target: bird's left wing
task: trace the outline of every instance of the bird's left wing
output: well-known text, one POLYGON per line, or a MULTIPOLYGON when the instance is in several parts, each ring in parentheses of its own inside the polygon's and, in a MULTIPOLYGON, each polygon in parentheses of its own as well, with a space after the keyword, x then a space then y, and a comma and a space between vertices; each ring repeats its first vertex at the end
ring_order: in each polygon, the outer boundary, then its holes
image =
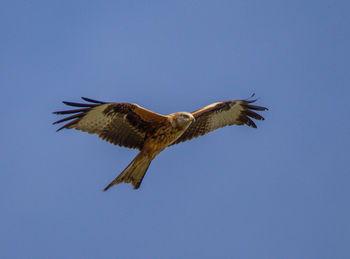
POLYGON ((96 134, 102 139, 114 144, 130 148, 135 148, 141 150, 143 147, 146 136, 152 135, 160 126, 169 123, 167 117, 153 112, 139 106, 139 105, 128 103, 107 103, 82 97, 83 100, 89 103, 83 103, 63 102, 64 104, 76 107, 79 109, 59 111, 53 113, 61 115, 74 114, 53 123, 55 124, 70 121, 58 129, 58 131, 64 128, 69 129, 73 128, 79 130, 92 134, 96 134))
POLYGON ((195 122, 192 123, 179 139, 178 139, 172 144, 176 144, 201 136, 221 127, 232 125, 241 125, 245 124, 254 128, 258 128, 251 118, 259 120, 264 120, 264 118, 260 115, 253 111, 264 111, 268 109, 267 108, 250 104, 257 100, 234 100, 230 101, 214 103, 196 111, 192 112, 192 114, 195 118, 195 122))

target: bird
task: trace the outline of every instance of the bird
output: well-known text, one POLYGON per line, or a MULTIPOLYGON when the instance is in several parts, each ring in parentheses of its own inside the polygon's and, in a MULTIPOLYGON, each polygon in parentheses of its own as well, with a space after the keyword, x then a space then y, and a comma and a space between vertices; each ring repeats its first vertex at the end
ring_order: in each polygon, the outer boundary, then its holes
POLYGON ((136 104, 130 103, 106 102, 99 101, 85 97, 81 97, 85 103, 79 103, 64 101, 62 102, 66 105, 78 108, 71 110, 54 111, 54 114, 61 115, 70 115, 54 122, 53 124, 66 123, 56 130, 57 132, 63 129, 74 129, 93 134, 97 134, 101 139, 122 147, 137 149, 140 151, 125 169, 111 182, 104 189, 105 192, 111 187, 122 182, 132 184, 134 189, 138 189, 152 160, 167 147, 199 137, 217 129, 227 126, 236 125, 247 125, 254 128, 258 128, 252 119, 261 120, 265 120, 262 116, 254 111, 263 111, 268 110, 268 108, 251 104, 258 99, 250 99, 255 95, 253 94, 250 98, 241 100, 236 100, 217 102, 204 107, 193 112, 177 112, 167 115, 162 115, 146 109, 136 104))

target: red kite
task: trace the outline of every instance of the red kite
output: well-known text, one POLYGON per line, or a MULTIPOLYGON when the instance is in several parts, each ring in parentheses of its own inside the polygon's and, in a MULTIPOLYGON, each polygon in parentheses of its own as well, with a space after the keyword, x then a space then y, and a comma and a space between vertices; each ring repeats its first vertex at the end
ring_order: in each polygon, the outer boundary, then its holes
POLYGON ((139 154, 132 161, 121 174, 112 181, 104 190, 105 191, 114 185, 123 182, 132 184, 134 189, 138 189, 151 162, 156 156, 168 146, 189 140, 205 134, 222 127, 230 125, 241 125, 245 124, 254 128, 258 126, 250 119, 265 120, 262 116, 252 110, 264 111, 268 108, 252 105, 257 100, 237 100, 214 103, 191 113, 185 112, 178 112, 165 116, 145 109, 136 104, 126 103, 108 103, 94 100, 82 97, 82 99, 89 103, 76 103, 63 101, 63 103, 70 106, 79 107, 78 109, 53 112, 61 115, 74 114, 53 123, 55 124, 72 120, 57 130, 74 128, 91 134, 95 133, 101 138, 113 144, 126 147, 140 150, 139 154))

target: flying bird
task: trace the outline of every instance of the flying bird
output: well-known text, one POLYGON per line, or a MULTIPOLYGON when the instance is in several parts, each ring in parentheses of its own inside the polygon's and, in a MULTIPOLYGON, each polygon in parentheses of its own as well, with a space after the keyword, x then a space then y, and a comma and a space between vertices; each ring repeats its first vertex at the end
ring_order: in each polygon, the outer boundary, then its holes
POLYGON ((168 146, 176 144, 201 136, 221 127, 232 125, 247 125, 254 128, 258 128, 251 118, 258 120, 265 120, 262 116, 253 111, 264 111, 268 109, 260 106, 252 105, 257 100, 234 100, 214 103, 191 113, 187 112, 177 112, 165 116, 146 109, 136 104, 128 103, 109 103, 81 97, 87 103, 76 103, 63 101, 64 104, 79 108, 71 110, 57 111, 54 114, 64 115, 73 114, 53 123, 54 124, 70 121, 57 130, 68 129, 74 129, 93 134, 97 134, 100 138, 113 144, 129 148, 141 150, 138 154, 124 170, 121 174, 112 181, 104 190, 105 191, 114 185, 124 182, 133 184, 134 189, 138 189, 151 162, 156 156, 168 146))

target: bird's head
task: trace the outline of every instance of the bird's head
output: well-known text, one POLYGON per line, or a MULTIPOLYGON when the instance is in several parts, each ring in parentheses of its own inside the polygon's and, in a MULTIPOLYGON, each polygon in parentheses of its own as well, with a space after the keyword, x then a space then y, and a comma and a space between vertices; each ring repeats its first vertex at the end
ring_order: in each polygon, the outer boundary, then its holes
POLYGON ((187 128, 191 123, 195 121, 195 120, 194 116, 190 113, 186 112, 178 112, 170 115, 172 118, 172 123, 173 127, 175 127, 183 129, 187 128))

